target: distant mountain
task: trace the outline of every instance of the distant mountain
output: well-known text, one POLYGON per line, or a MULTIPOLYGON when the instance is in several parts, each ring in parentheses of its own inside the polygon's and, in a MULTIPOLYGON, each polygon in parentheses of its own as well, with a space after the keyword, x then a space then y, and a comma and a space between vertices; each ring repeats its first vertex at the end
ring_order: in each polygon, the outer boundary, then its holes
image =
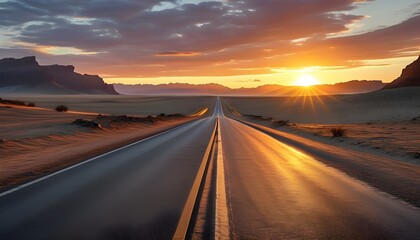
POLYGON ((375 80, 370 81, 366 80, 359 81, 357 80, 347 82, 332 84, 317 85, 309 88, 294 86, 270 85, 265 85, 254 88, 244 88, 234 89, 218 84, 201 84, 197 85, 184 83, 175 83, 154 85, 148 84, 127 85, 123 84, 114 84, 116 91, 122 94, 135 95, 239 95, 272 96, 289 96, 306 94, 304 95, 323 95, 346 94, 361 93, 375 91, 383 88, 386 84, 381 81, 375 80))
POLYGON ((402 70, 402 74, 396 79, 384 87, 384 89, 388 89, 404 87, 415 86, 420 86, 420 55, 419 58, 407 66, 402 70))
POLYGON ((0 93, 22 93, 45 94, 118 94, 115 90, 113 86, 104 82, 103 79, 96 75, 81 74, 74 72, 75 68, 71 65, 67 66, 58 65, 44 66, 40 66, 34 57, 25 57, 20 59, 6 58, 0 60, 0 93))
POLYGON ((171 83, 167 84, 158 84, 160 85, 144 84, 129 85, 121 84, 113 84, 116 91, 122 94, 133 95, 203 95, 228 94, 233 90, 229 88, 219 84, 212 84, 214 83, 206 84, 201 84, 197 85, 185 83, 171 83))

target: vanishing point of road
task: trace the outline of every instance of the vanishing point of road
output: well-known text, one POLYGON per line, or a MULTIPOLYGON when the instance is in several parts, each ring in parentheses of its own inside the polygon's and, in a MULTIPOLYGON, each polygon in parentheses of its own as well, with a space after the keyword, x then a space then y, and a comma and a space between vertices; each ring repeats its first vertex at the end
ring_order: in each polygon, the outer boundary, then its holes
POLYGON ((350 177, 339 171, 320 162, 311 156, 260 131, 224 115, 221 102, 218 98, 212 115, 181 126, 110 152, 0 194, 0 240, 19 239, 169 239, 173 238, 252 239, 420 239, 420 213, 419 209, 350 177), (204 234, 194 234, 195 224, 201 216, 214 225, 204 234), (203 215, 197 208, 203 202, 211 203, 203 215), (198 204, 206 191, 209 199, 198 204))

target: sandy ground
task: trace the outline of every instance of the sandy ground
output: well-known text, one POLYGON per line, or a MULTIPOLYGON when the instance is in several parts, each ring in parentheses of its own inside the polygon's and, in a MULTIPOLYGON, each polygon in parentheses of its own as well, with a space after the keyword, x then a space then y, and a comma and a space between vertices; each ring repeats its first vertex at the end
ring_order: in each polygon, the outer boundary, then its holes
POLYGON ((364 94, 346 95, 332 96, 306 97, 302 96, 298 97, 224 97, 223 100, 242 114, 247 114, 260 115, 264 117, 271 117, 278 120, 288 120, 293 123, 326 124, 339 124, 362 123, 385 122, 407 121, 420 116, 420 87, 413 87, 380 91, 364 94))
POLYGON ((116 95, 15 95, 17 94, 7 95, 2 94, 1 97, 5 99, 16 99, 28 102, 34 102, 38 108, 40 107, 52 109, 61 104, 68 106, 69 110, 85 112, 91 112, 104 114, 145 116, 162 113, 169 114, 173 114, 178 113, 186 115, 196 112, 206 107, 211 103, 214 102, 215 97, 185 96, 176 97, 160 96, 152 97, 116 95))
POLYGON ((289 122, 288 126, 279 128, 283 131, 289 132, 319 141, 351 148, 399 157, 407 161, 420 163, 420 88, 405 88, 370 93, 366 94, 335 96, 325 96, 313 99, 314 105, 308 103, 308 98, 303 97, 295 98, 224 98, 224 101, 236 115, 242 115, 248 120, 268 126, 273 127, 273 121, 280 120, 289 122), (345 137, 339 138, 332 138, 331 129, 338 127, 345 129, 345 137))
POLYGON ((50 109, 36 108, 23 107, 11 105, 0 104, 0 139, 13 140, 24 138, 32 138, 46 136, 52 134, 71 134, 78 131, 87 129, 81 129, 75 125, 70 124, 77 118, 94 119, 98 114, 93 115, 72 113, 62 113, 54 111, 50 109))
MULTIPOLYGON (((208 97, 199 98, 147 97, 135 97, 131 98, 119 97, 114 99, 112 104, 104 103, 105 96, 88 97, 84 99, 80 96, 70 99, 68 107, 76 112, 62 113, 39 107, 51 107, 58 102, 66 104, 66 97, 55 98, 38 96, 30 100, 21 98, 19 100, 36 102, 37 107, 33 108, 10 105, 0 105, 0 189, 4 189, 73 164, 108 151, 166 130, 176 126, 193 120, 202 116, 193 115, 206 108, 212 108, 214 104, 214 98, 208 97), (154 123, 148 120, 137 122, 114 122, 108 115, 98 119, 98 112, 109 114, 131 114, 139 116, 155 115, 160 113, 171 114, 179 113, 186 116, 164 117, 160 118, 154 123), (86 119, 101 122, 102 128, 93 128, 80 126, 72 123, 76 119, 86 119), (96 111, 91 114, 82 112, 95 109, 100 111, 96 111), (91 103, 85 105, 84 101, 91 103)), ((11 99, 11 96, 1 97, 11 99)))
POLYGON ((311 133, 317 136, 321 136, 327 138, 332 138, 331 129, 340 127, 345 130, 345 137, 338 139, 331 139, 331 141, 340 141, 355 145, 388 153, 395 156, 407 156, 419 159, 420 163, 420 117, 418 120, 402 121, 398 122, 386 123, 358 124, 296 124, 291 126, 296 130, 311 133))

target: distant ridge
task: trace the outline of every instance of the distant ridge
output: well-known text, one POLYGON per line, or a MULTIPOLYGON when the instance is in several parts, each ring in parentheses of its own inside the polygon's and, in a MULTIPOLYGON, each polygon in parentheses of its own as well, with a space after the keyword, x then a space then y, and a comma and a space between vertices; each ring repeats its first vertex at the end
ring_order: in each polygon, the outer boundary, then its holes
POLYGON ((114 84, 116 91, 122 94, 135 95, 216 95, 269 96, 285 96, 302 95, 304 91, 304 95, 326 95, 349 94, 370 92, 378 90, 384 87, 387 84, 377 80, 352 80, 354 81, 332 84, 326 84, 313 86, 309 88, 294 86, 270 85, 265 85, 254 88, 244 88, 234 89, 218 84, 213 83, 209 84, 200 84, 174 83, 154 85, 150 84, 124 85, 126 84, 114 84))
POLYGON ((170 83, 168 84, 161 84, 157 85, 149 84, 137 84, 133 85, 117 84, 113 84, 116 91, 122 94, 133 95, 206 95, 221 94, 225 94, 229 93, 232 89, 219 84, 209 83, 211 84, 200 84, 176 83, 170 83))
POLYGON ((70 65, 66 66, 60 65, 40 66, 34 56, 19 59, 11 58, 5 58, 0 60, 0 93, 21 93, 44 94, 118 94, 115 90, 113 86, 104 82, 103 79, 96 75, 81 74, 74 72, 75 67, 70 65))
POLYGON ((405 67, 402 71, 401 76, 396 79, 384 87, 384 89, 388 89, 404 87, 416 86, 420 86, 420 55, 419 58, 410 64, 405 67))

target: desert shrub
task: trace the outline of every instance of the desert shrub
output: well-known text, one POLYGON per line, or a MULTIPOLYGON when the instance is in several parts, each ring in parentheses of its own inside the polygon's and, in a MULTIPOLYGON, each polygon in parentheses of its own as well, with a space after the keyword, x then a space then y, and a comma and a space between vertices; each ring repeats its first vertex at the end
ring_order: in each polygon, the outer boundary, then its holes
POLYGON ((342 137, 344 136, 346 131, 344 131, 346 130, 340 127, 336 128, 331 128, 330 130, 334 138, 335 137, 342 137))
POLYGON ((76 124, 84 127, 88 127, 98 129, 102 129, 102 126, 98 123, 91 120, 83 119, 76 119, 74 122, 73 120, 73 124, 76 124))
POLYGON ((17 105, 26 106, 25 102, 23 101, 18 100, 14 100, 2 99, 0 97, 0 103, 8 104, 17 105))
POLYGON ((161 114, 158 116, 163 117, 165 116, 165 113, 159 113, 161 114))
POLYGON ((67 112, 68 111, 68 107, 64 105, 60 105, 56 107, 55 110, 59 112, 67 112))
POLYGON ((287 120, 276 120, 272 123, 271 127, 280 127, 289 125, 289 121, 287 120))
POLYGON ((35 107, 35 103, 31 102, 30 102, 26 105, 29 107, 35 107))
POLYGON ((420 159, 420 152, 408 152, 409 156, 413 157, 414 158, 420 159))

